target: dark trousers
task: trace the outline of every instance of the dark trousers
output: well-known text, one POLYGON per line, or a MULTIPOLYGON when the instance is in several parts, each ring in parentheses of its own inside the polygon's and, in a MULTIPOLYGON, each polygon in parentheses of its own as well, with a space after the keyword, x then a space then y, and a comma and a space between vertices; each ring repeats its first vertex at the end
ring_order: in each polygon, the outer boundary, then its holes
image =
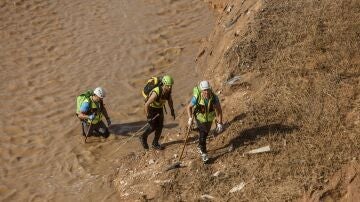
POLYGON ((159 144, 159 140, 162 132, 164 122, 164 118, 163 109, 161 108, 157 108, 149 107, 149 114, 147 118, 147 119, 151 119, 155 117, 158 113, 160 115, 148 124, 150 124, 150 127, 147 128, 142 135, 143 141, 144 139, 146 143, 147 141, 147 139, 150 134, 155 131, 155 135, 153 141, 153 145, 159 144))
MULTIPOLYGON (((101 121, 96 124, 92 124, 89 132, 88 136, 94 136, 92 135, 99 136, 103 136, 104 138, 108 138, 110 134, 108 128, 103 121, 101 121)), ((87 131, 88 131, 90 124, 85 121, 81 121, 83 134, 85 136, 87 131)))
POLYGON ((199 147, 202 153, 207 153, 206 142, 206 140, 211 128, 212 122, 210 122, 200 123, 197 119, 196 121, 198 126, 199 134, 199 147))

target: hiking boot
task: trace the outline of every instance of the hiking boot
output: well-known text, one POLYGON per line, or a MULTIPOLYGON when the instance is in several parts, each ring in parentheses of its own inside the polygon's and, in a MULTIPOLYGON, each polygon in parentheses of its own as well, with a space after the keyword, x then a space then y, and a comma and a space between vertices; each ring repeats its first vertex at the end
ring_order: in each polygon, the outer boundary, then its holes
POLYGON ((209 158, 207 154, 206 153, 202 153, 201 156, 203 162, 206 163, 209 161, 209 158))
POLYGON ((152 144, 152 148, 154 148, 156 150, 162 150, 165 148, 163 146, 158 143, 156 144, 152 144))
POLYGON ((148 151, 149 147, 146 140, 141 136, 140 135, 139 139, 141 143, 141 144, 146 151, 147 149, 148 151))

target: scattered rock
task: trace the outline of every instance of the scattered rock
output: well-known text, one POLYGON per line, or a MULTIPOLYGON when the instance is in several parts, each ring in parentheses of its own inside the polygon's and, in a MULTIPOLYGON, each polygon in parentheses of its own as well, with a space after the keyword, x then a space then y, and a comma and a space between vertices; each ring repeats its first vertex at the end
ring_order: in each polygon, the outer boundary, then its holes
POLYGON ((232 143, 228 148, 228 152, 230 152, 234 151, 234 145, 232 143))
POLYGON ((241 190, 245 187, 245 183, 243 182, 240 183, 240 184, 232 188, 229 192, 229 193, 233 193, 241 190))
POLYGON ((239 79, 240 81, 240 76, 234 76, 234 77, 227 81, 226 82, 227 84, 231 86, 235 84, 239 79))
POLYGON ((204 196, 203 194, 200 198, 204 200, 208 199, 209 200, 213 200, 216 198, 210 195, 205 194, 204 196))
POLYGON ((232 6, 228 6, 226 9, 226 13, 230 13, 232 9, 234 6, 235 5, 230 5, 232 6))
POLYGON ((168 180, 157 180, 153 181, 157 184, 159 184, 170 183, 171 181, 171 179, 166 179, 168 180))
POLYGON ((218 171, 214 173, 213 176, 216 177, 217 177, 223 174, 221 171, 218 171))
POLYGON ((155 162, 155 160, 154 159, 150 159, 148 163, 149 163, 149 165, 156 163, 155 162))
POLYGON ((267 152, 271 150, 269 145, 264 147, 263 147, 249 151, 250 152, 245 152, 248 154, 253 154, 267 152))

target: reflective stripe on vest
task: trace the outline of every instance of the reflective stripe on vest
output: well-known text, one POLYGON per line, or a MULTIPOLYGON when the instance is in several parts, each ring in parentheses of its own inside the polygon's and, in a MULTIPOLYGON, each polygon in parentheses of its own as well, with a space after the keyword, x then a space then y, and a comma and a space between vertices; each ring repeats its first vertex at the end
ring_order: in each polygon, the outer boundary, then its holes
POLYGON ((150 107, 157 108, 163 108, 164 104, 165 106, 166 100, 161 99, 162 94, 161 96, 160 93, 160 87, 157 87, 153 89, 150 93, 150 95, 153 91, 154 92, 157 94, 157 97, 155 101, 150 104, 150 107))
POLYGON ((196 114, 196 118, 200 123, 211 122, 215 119, 216 115, 213 105, 214 98, 212 95, 208 102, 206 106, 204 98, 200 95, 200 99, 197 106, 205 110, 201 110, 196 114))

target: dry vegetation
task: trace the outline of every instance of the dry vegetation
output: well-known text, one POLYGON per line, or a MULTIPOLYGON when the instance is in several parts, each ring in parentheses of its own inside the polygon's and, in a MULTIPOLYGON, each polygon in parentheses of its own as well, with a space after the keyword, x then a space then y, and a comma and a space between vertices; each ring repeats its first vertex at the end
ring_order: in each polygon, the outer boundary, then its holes
MULTIPOLYGON (((246 102, 248 110, 236 116, 230 123, 226 135, 218 140, 216 145, 234 145, 236 151, 221 155, 213 160, 217 163, 199 172, 196 165, 192 171, 197 174, 191 176, 187 173, 177 173, 178 182, 164 189, 169 193, 181 190, 178 195, 186 198, 186 192, 207 193, 220 197, 225 201, 230 200, 279 201, 292 200, 310 196, 315 190, 322 190, 333 174, 350 162, 358 162, 360 154, 360 94, 360 20, 360 2, 356 0, 336 1, 327 0, 313 1, 280 0, 278 1, 265 1, 246 31, 238 36, 234 36, 235 40, 224 54, 225 60, 221 71, 229 78, 234 76, 256 73, 255 79, 226 90, 224 94, 230 96, 240 91, 248 91, 246 102), (250 157, 243 156, 244 151, 271 144, 272 152, 250 157), (230 195, 226 192, 243 180, 246 184, 246 191, 230 195), (220 178, 208 177, 221 167, 226 174, 220 178)), ((347 192, 336 190, 325 192, 321 197, 330 197, 336 200, 344 196, 347 192)), ((242 5, 243 1, 228 1, 229 4, 242 5)), ((229 102, 235 107, 242 103, 229 102)))
MULTIPOLYGON (((280 0, 276 1, 234 0, 210 0, 210 5, 220 12, 215 30, 198 54, 197 61, 200 69, 207 69, 208 76, 217 91, 221 91, 220 98, 224 109, 227 128, 225 132, 214 139, 209 137, 209 152, 212 158, 210 165, 202 165, 195 150, 195 134, 190 138, 192 143, 187 146, 184 160, 185 168, 164 172, 156 177, 164 181, 159 185, 154 185, 143 179, 153 192, 143 196, 140 200, 173 201, 190 201, 203 200, 202 195, 210 195, 216 201, 292 201, 302 199, 306 201, 338 200, 342 199, 353 201, 359 197, 360 115, 360 20, 360 2, 356 0, 336 1, 327 0, 313 1, 280 0), (271 152, 253 155, 244 155, 247 151, 261 147, 270 145, 271 152), (231 86, 224 83, 224 79, 229 79, 235 76, 240 76, 240 81, 231 86), (228 193, 232 188, 242 183, 246 184, 242 190, 234 193, 228 193), (233 147, 234 151, 229 151, 229 146, 233 147), (213 176, 219 171, 219 176, 213 176)), ((170 155, 177 151, 168 147, 162 155, 165 161, 158 161, 157 168, 163 168, 171 164, 170 155)), ((153 172, 151 166, 147 169, 146 163, 150 154, 137 156, 145 166, 138 169, 153 172)), ((126 172, 119 180, 126 179, 132 173, 126 172)), ((181 136, 177 141, 168 144, 182 144, 181 136)), ((134 188, 130 182, 129 187, 134 188)), ((138 166, 127 166, 131 168, 138 166)))
MULTIPOLYGON (((265 182, 262 189, 253 189, 253 194, 261 196, 273 194, 274 189, 281 187, 285 190, 280 195, 285 199, 291 199, 291 196, 299 197, 301 193, 294 190, 308 191, 322 188, 329 176, 348 162, 360 156, 359 118, 360 108, 360 89, 359 85, 360 67, 359 51, 360 47, 360 22, 355 19, 360 19, 360 2, 353 0, 339 2, 325 1, 271 1, 265 2, 263 11, 256 17, 256 23, 251 30, 238 40, 226 54, 229 58, 229 66, 235 67, 233 74, 241 74, 253 71, 259 71, 263 80, 267 81, 266 87, 261 96, 249 102, 250 112, 245 120, 247 124, 245 128, 252 128, 254 133, 244 132, 244 124, 234 124, 230 127, 242 129, 238 138, 242 141, 244 135, 259 135, 263 129, 269 130, 264 138, 281 151, 260 159, 263 170, 257 178, 265 182), (283 128, 297 128, 290 133, 283 132, 283 128), (270 187, 268 191, 264 193, 264 187, 270 187), (270 127, 276 122, 277 128, 270 127), (287 142, 286 146, 281 146, 282 142, 287 142)), ((256 144, 261 145, 261 140, 256 140, 256 144)))

